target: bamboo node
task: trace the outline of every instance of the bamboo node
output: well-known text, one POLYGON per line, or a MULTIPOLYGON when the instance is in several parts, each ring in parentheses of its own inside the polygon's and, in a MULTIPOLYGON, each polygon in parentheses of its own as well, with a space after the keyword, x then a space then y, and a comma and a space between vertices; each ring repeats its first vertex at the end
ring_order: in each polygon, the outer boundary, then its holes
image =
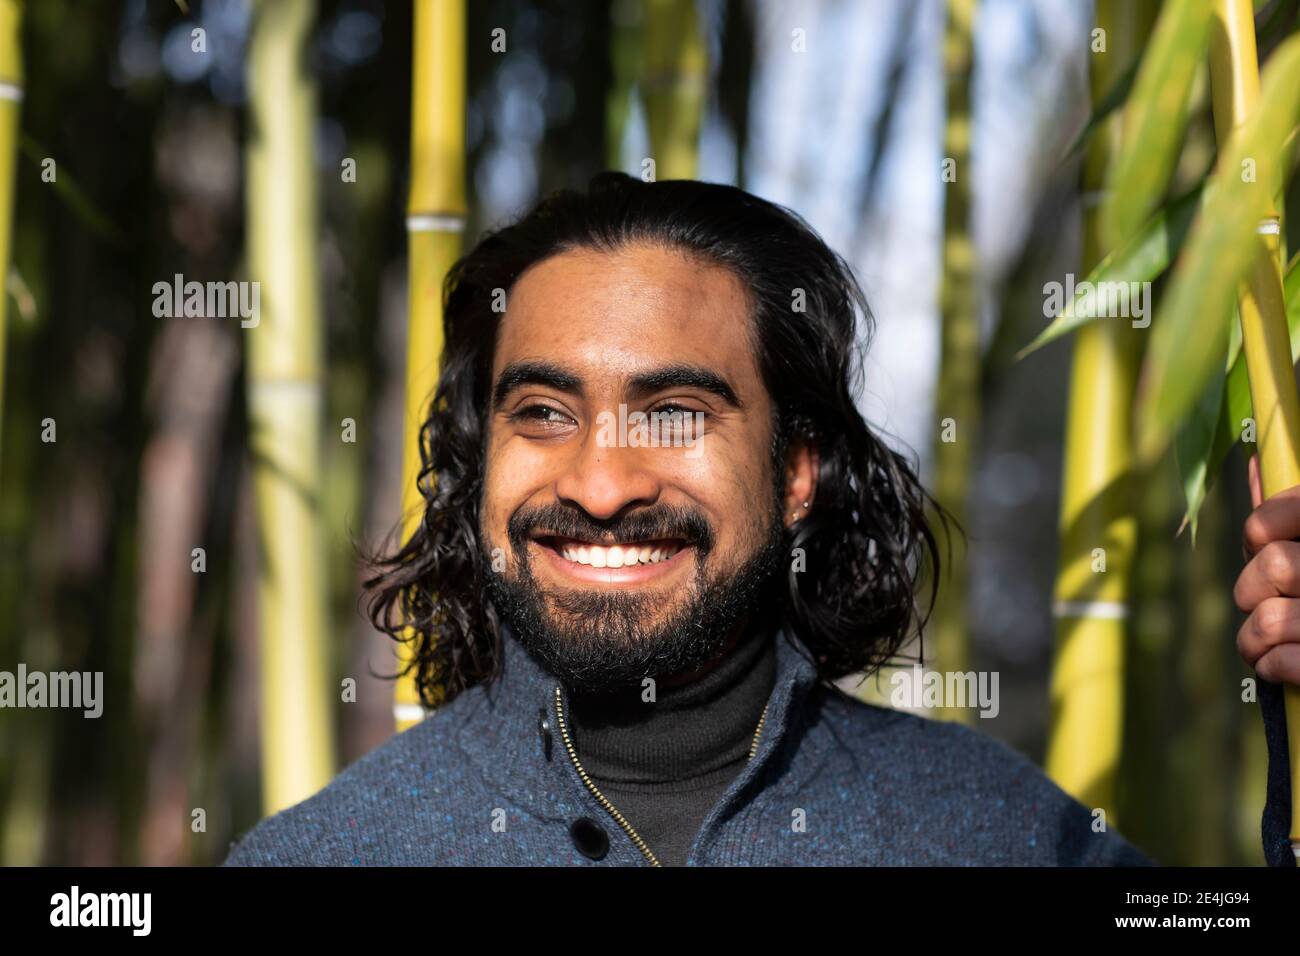
POLYGON ((1126 603, 1114 601, 1082 601, 1058 600, 1053 603, 1052 610, 1054 618, 1081 617, 1099 619, 1122 619, 1128 616, 1129 610, 1126 603))
POLYGON ((413 214, 407 216, 406 227, 408 232, 450 232, 459 233, 464 231, 466 220, 465 215, 453 214, 413 214))
POLYGON ((399 724, 408 722, 417 723, 423 720, 427 715, 422 705, 409 703, 398 703, 393 705, 393 714, 395 719, 399 724))

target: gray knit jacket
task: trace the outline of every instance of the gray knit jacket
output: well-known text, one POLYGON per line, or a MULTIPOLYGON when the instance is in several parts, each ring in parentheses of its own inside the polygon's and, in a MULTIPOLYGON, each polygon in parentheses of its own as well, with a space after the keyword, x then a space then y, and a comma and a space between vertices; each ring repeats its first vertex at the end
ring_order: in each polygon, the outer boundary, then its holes
MULTIPOLYGON (((864 703, 820 681, 803 647, 777 633, 777 676, 756 752, 704 820, 686 865, 1142 865, 1150 862, 1113 830, 1100 829, 1090 809, 1071 798, 1024 757, 982 732, 864 703)), ((567 693, 550 676, 508 631, 503 636, 503 672, 497 681, 471 689, 351 765, 315 796, 262 821, 232 848, 225 865, 420 866, 500 865, 651 866, 652 855, 639 847, 633 826, 588 788, 566 745, 567 693)))

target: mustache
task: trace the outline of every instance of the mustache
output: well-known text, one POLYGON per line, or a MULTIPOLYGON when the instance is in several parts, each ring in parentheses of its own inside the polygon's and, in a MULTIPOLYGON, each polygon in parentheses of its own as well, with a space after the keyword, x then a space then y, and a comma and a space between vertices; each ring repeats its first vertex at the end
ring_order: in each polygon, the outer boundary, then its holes
POLYGON ((597 519, 578 507, 556 503, 516 511, 507 524, 507 536, 515 550, 522 552, 530 538, 540 533, 561 537, 598 542, 678 538, 695 547, 701 557, 713 548, 714 536, 712 527, 699 511, 667 505, 636 510, 607 519, 597 519))

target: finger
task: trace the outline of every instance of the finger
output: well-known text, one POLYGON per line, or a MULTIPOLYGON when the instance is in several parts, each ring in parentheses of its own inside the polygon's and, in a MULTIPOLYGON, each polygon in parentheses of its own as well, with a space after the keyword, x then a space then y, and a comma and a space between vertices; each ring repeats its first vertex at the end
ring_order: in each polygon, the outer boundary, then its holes
POLYGON ((1282 541, 1300 537, 1300 486, 1293 486, 1277 493, 1265 500, 1250 513, 1243 527, 1243 544, 1248 554, 1254 554, 1271 541, 1282 541))
POLYGON ((1259 469, 1258 454, 1249 456, 1248 465, 1248 473, 1252 505, 1252 509, 1259 507, 1263 500, 1262 486, 1259 469))
POLYGON ((1248 614, 1269 597, 1300 597, 1300 541, 1271 541, 1246 563, 1232 588, 1232 599, 1239 608, 1248 614))
POLYGON ((1290 644, 1300 648, 1300 601, 1272 597, 1258 606, 1237 631, 1237 646, 1240 656, 1253 667, 1258 668, 1260 660, 1270 652, 1282 646, 1290 644))
POLYGON ((1270 597, 1300 598, 1300 543, 1293 541, 1273 541, 1264 546, 1252 557, 1236 580, 1233 591, 1233 597, 1238 609, 1248 613, 1254 611, 1259 604, 1270 597))
POLYGON ((1256 672, 1260 678, 1271 683, 1281 683, 1300 684, 1300 645, 1286 644, 1272 649, 1260 658, 1256 665, 1256 672))

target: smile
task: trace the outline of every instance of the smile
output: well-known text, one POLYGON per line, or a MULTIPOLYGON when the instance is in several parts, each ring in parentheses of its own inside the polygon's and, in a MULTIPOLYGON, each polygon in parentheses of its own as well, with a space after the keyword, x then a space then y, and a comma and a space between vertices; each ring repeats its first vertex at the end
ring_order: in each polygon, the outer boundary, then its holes
POLYGON ((670 558, 686 545, 679 539, 667 539, 616 544, 606 546, 574 539, 550 538, 543 541, 568 561, 597 568, 617 568, 642 564, 655 564, 670 558))
POLYGON ((554 536, 538 536, 532 543, 542 549, 555 569, 566 576, 588 581, 610 583, 637 583, 654 578, 680 565, 692 548, 685 540, 678 538, 630 541, 607 544, 554 536))

